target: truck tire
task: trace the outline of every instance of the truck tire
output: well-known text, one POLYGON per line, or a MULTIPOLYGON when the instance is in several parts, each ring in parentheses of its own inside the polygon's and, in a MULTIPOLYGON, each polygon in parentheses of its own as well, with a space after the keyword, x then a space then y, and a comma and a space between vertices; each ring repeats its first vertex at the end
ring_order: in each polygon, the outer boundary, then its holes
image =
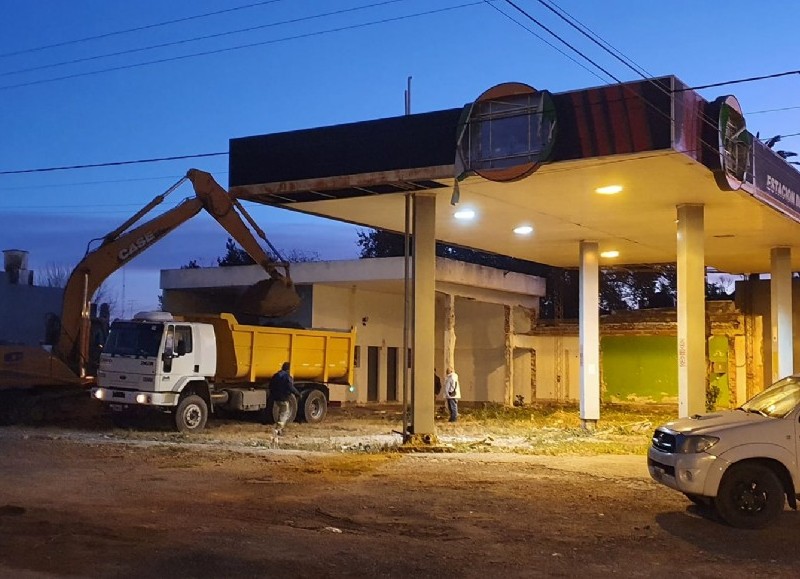
POLYGON ((765 465, 752 462, 732 465, 724 475, 714 502, 718 513, 723 520, 733 527, 751 529, 763 528, 776 518, 782 512, 785 501, 785 493, 781 483, 775 472, 765 465))
MULTIPOLYGON (((279 417, 278 408, 273 398, 269 397, 267 401, 267 423, 274 424, 278 422, 279 417)), ((292 395, 289 396, 290 415, 287 421, 287 424, 295 421, 298 414, 298 401, 296 397, 292 395)))
POLYGON ((319 423, 324 419, 327 413, 327 399, 324 393, 320 389, 312 388, 304 391, 301 398, 299 412, 300 419, 308 423, 319 423))
POLYGON ((203 430, 206 424, 208 416, 208 407, 204 399, 197 395, 190 395, 181 399, 174 413, 175 426, 178 431, 184 433, 197 432, 203 430))

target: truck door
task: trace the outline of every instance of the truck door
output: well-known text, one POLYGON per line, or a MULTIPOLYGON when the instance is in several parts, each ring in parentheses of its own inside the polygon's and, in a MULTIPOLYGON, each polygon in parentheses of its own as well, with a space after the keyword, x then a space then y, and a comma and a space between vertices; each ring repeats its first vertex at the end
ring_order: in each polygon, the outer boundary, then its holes
POLYGON ((176 384, 181 377, 193 375, 197 372, 194 352, 191 326, 185 325, 174 325, 170 324, 167 328, 165 342, 163 362, 163 381, 165 385, 176 384))

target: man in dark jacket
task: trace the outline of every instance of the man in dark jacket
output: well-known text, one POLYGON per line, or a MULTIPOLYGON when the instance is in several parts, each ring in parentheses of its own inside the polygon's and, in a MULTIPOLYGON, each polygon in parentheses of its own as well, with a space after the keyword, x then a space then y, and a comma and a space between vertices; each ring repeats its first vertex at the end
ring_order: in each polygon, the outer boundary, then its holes
POLYGON ((270 394, 278 409, 278 419, 275 430, 275 435, 281 435, 291 413, 290 400, 290 396, 294 395, 300 398, 300 393, 294 385, 292 376, 290 374, 290 362, 284 362, 280 371, 273 375, 270 381, 270 394))

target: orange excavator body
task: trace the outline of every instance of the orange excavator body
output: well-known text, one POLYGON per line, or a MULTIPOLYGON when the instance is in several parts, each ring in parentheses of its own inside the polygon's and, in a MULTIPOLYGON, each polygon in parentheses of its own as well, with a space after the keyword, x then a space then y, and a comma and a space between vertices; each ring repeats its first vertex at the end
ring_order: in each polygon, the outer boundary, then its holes
POLYGON ((0 347, 0 388, 22 388, 40 385, 86 384, 93 381, 94 364, 90 357, 91 328, 90 301, 94 293, 109 276, 204 209, 211 214, 220 224, 266 272, 269 278, 248 289, 234 309, 238 312, 259 316, 272 317, 287 315, 296 309, 300 301, 290 277, 288 262, 274 260, 256 240, 247 223, 269 244, 264 234, 238 201, 216 182, 211 174, 192 168, 184 178, 153 200, 119 227, 102 238, 100 246, 88 252, 72 272, 65 287, 59 338, 51 352, 32 347, 0 347), (140 219, 160 203, 187 179, 191 181, 195 194, 164 213, 138 226, 140 219))

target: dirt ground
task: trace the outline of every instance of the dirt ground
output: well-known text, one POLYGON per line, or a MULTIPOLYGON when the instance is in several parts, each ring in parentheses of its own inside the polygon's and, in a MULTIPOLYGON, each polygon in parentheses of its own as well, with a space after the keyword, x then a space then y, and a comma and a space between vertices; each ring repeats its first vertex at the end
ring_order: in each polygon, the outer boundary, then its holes
POLYGON ((800 518, 788 509, 775 525, 757 532, 729 528, 695 507, 680 494, 650 482, 643 454, 549 454, 528 452, 543 427, 532 425, 528 436, 475 422, 437 425, 444 450, 457 452, 397 452, 396 417, 374 412, 367 419, 343 413, 319 425, 292 424, 286 436, 275 439, 260 423, 214 421, 204 436, 188 437, 163 431, 118 430, 101 421, 43 427, 9 426, 0 430, 0 578, 79 577, 521 577, 562 576, 711 577, 796 576, 800 558, 800 518))

